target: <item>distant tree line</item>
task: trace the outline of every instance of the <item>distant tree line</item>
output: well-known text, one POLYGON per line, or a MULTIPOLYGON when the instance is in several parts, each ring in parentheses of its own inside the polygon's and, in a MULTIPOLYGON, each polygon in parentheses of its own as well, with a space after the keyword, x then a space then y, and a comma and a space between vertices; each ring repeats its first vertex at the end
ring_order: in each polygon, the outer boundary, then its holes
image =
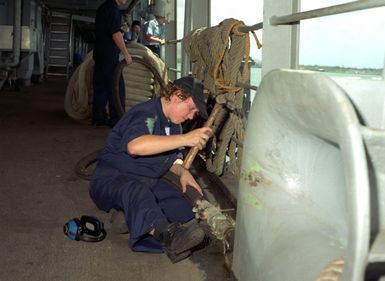
POLYGON ((364 74, 373 75, 381 75, 382 71, 382 69, 368 68, 355 68, 351 67, 333 66, 310 65, 301 65, 300 64, 299 69, 309 70, 325 72, 344 73, 364 74))
MULTIPOLYGON (((305 70, 309 70, 323 72, 345 73, 363 74, 374 75, 381 75, 382 73, 382 69, 370 68, 354 68, 350 67, 334 66, 311 65, 299 65, 299 69, 305 70)), ((262 64, 260 60, 250 58, 250 66, 252 67, 261 68, 262 64)))

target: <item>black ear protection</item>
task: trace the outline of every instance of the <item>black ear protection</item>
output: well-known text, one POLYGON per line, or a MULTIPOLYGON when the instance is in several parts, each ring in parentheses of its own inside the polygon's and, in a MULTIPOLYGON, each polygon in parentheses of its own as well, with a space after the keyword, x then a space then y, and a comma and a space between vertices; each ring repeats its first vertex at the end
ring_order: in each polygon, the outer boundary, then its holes
POLYGON ((78 217, 70 220, 64 225, 63 230, 64 233, 69 239, 79 241, 79 240, 87 242, 97 242, 101 241, 105 238, 107 234, 104 228, 104 223, 98 219, 94 217, 90 216, 82 216, 79 221, 78 217))

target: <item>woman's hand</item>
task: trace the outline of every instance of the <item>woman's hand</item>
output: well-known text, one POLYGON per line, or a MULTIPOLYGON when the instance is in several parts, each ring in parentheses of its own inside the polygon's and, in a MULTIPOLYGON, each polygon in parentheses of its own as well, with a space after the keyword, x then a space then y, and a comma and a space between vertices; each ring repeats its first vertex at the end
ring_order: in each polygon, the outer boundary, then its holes
POLYGON ((199 149, 200 150, 205 147, 206 142, 208 141, 212 134, 212 129, 208 127, 204 127, 202 128, 196 129, 184 134, 184 136, 186 140, 186 146, 193 147, 198 147, 199 149))
POLYGON ((194 188, 199 194, 203 196, 203 193, 201 188, 194 178, 188 170, 183 168, 183 169, 180 175, 180 181, 182 188, 182 192, 185 193, 187 189, 187 186, 190 186, 194 188))
POLYGON ((131 55, 127 52, 124 56, 124 58, 126 62, 127 65, 132 63, 132 59, 131 55))

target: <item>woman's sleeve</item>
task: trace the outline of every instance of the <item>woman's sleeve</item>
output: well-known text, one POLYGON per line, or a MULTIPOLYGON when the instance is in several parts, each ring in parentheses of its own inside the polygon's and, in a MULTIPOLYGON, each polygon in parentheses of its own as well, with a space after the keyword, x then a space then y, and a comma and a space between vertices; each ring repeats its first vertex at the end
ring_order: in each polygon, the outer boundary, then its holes
POLYGON ((143 135, 153 134, 154 125, 158 117, 151 113, 142 112, 138 112, 126 121, 129 121, 125 125, 122 133, 121 144, 122 149, 127 150, 127 144, 133 140, 143 135))

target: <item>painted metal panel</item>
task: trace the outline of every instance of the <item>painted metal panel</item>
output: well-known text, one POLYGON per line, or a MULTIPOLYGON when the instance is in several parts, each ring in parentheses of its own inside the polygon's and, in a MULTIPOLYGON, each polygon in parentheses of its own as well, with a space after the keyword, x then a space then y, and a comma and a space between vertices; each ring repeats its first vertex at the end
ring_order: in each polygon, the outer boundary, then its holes
MULTIPOLYGON (((35 52, 36 50, 36 32, 35 28, 31 28, 28 26, 22 26, 22 28, 21 47, 22 51, 28 51, 35 52)), ((9 25, 0 25, 0 50, 5 51, 9 51, 13 49, 13 26, 9 25)))

